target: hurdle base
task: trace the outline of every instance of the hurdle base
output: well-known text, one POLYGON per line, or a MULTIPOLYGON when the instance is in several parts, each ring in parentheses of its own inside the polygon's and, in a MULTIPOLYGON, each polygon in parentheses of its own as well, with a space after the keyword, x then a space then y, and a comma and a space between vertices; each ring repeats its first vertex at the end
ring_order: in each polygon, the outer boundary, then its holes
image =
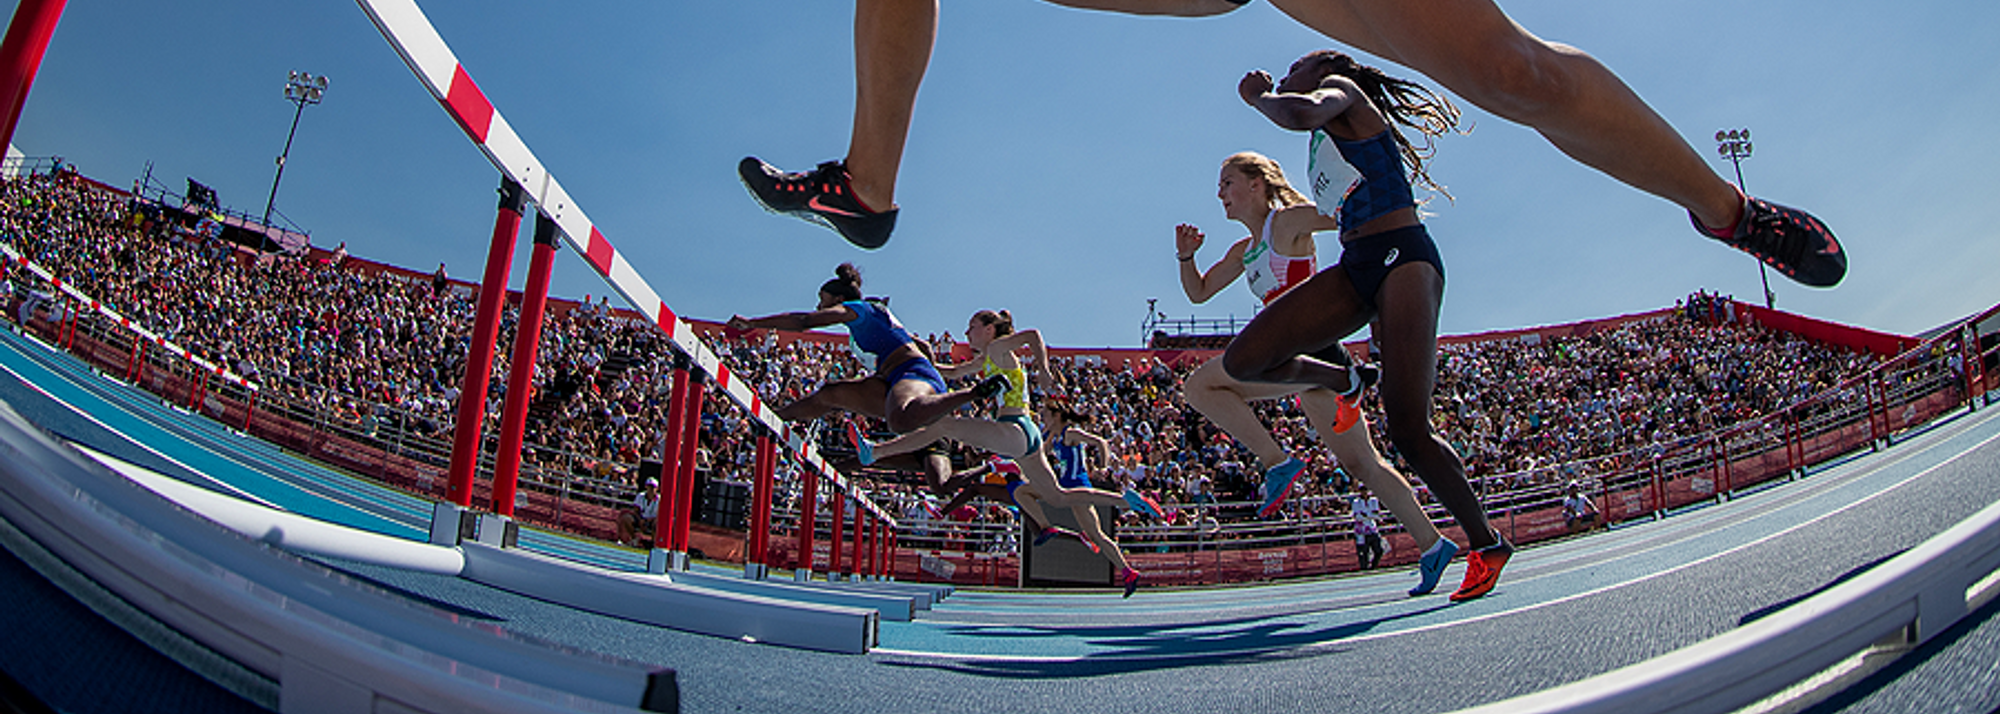
POLYGON ((673 571, 683 571, 688 570, 690 565, 688 555, 684 552, 654 548, 648 554, 648 572, 652 574, 663 574, 673 571))
POLYGON ((497 514, 479 514, 476 520, 476 542, 502 548, 516 548, 518 537, 518 523, 512 518, 497 514))
POLYGON ((744 566, 743 576, 745 579, 758 580, 763 580, 767 579, 769 574, 767 565, 758 563, 746 563, 744 566))
POLYGON ((444 546, 455 546, 476 536, 477 522, 468 508, 449 502, 437 502, 434 507, 429 536, 429 543, 444 546))
POLYGON ((794 568, 794 582, 810 582, 812 578, 812 574, 810 570, 799 568, 794 568))

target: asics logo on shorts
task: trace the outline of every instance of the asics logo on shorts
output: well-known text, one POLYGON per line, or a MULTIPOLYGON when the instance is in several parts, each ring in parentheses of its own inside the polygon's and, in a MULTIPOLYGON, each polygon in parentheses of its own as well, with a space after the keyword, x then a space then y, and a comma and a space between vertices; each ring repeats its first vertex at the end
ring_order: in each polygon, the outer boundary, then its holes
POLYGON ((1386 255, 1383 261, 1383 266, 1390 266, 1394 264, 1400 255, 1398 248, 1392 248, 1386 255))

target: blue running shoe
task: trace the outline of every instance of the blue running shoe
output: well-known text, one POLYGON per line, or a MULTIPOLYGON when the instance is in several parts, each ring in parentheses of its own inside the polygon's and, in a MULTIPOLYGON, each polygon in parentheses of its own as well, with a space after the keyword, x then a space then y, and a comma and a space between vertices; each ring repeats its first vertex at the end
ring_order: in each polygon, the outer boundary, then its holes
POLYGON ((1140 573, 1134 569, 1128 567, 1121 573, 1119 578, 1123 587, 1123 597, 1129 599, 1134 593, 1138 587, 1141 579, 1140 573))
POLYGON ((1155 520, 1161 519, 1165 516, 1163 510, 1150 498, 1136 490, 1128 488, 1123 492, 1123 496, 1130 509, 1155 520))
POLYGON ((1264 500, 1257 513, 1260 518, 1269 518, 1275 513, 1288 495, 1300 473, 1302 473, 1305 463, 1294 457, 1267 471, 1262 485, 1264 500))
POLYGON ((1419 585, 1408 591, 1408 596, 1415 597, 1430 594, 1435 590, 1446 569, 1460 550, 1449 538, 1441 538, 1438 542, 1423 554, 1419 561, 1419 574, 1421 579, 1419 585))
POLYGON ((851 420, 847 425, 847 436, 856 450, 857 458, 862 465, 870 465, 874 464, 873 444, 864 438, 858 427, 851 420))

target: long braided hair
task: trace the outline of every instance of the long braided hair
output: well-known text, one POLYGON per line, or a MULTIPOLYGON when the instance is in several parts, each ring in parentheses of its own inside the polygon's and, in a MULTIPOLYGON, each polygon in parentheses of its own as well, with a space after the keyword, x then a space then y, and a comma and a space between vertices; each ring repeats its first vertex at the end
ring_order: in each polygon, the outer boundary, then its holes
POLYGON ((1450 199, 1450 193, 1429 176, 1425 163, 1435 154, 1434 139, 1448 132, 1459 132, 1460 111, 1448 98, 1418 83, 1389 76, 1377 68, 1356 62, 1351 56, 1331 49, 1313 51, 1301 58, 1300 62, 1326 62, 1329 70, 1355 82, 1372 104, 1390 120, 1393 138, 1398 145, 1403 159, 1417 183, 1450 199), (1422 138, 1421 146, 1414 144, 1397 125, 1414 129, 1422 138))

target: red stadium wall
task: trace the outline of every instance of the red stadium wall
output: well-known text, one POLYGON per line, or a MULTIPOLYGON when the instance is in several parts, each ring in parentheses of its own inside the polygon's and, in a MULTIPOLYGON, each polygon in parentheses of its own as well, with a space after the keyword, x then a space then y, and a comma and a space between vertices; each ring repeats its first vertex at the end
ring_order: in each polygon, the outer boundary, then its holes
POLYGON ((1890 358, 1920 345, 1919 339, 1829 322, 1791 313, 1769 309, 1736 301, 1736 310, 1740 320, 1760 324, 1772 329, 1792 333, 1811 340, 1890 358))

